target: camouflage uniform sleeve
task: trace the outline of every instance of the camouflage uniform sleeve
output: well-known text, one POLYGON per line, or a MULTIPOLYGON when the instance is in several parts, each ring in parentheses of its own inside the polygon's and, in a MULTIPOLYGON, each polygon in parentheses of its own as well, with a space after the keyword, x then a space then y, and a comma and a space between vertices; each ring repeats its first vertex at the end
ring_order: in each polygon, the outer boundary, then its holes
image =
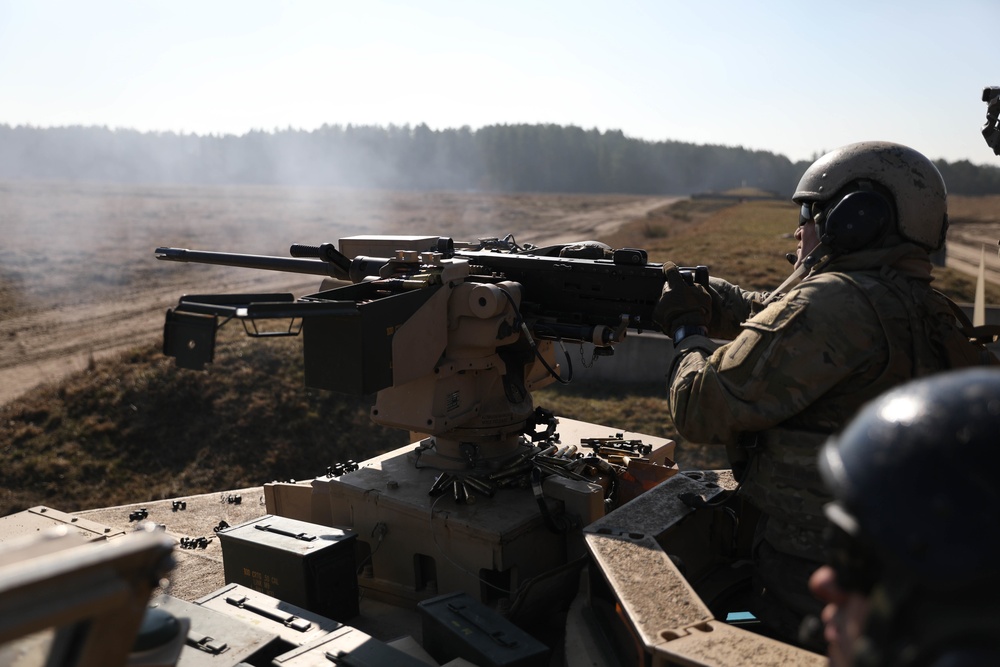
POLYGON ((776 425, 804 411, 852 373, 884 363, 885 337, 875 311, 859 290, 839 279, 809 280, 744 323, 742 332, 732 341, 718 347, 706 345, 706 338, 693 335, 680 343, 669 380, 669 412, 680 434, 690 441, 706 444, 734 443, 742 432, 760 431, 776 425))
POLYGON ((741 333, 741 325, 757 311, 761 302, 767 298, 767 293, 747 291, 720 278, 710 277, 709 282, 709 292, 713 301, 712 316, 708 328, 709 335, 714 338, 732 340, 741 333))

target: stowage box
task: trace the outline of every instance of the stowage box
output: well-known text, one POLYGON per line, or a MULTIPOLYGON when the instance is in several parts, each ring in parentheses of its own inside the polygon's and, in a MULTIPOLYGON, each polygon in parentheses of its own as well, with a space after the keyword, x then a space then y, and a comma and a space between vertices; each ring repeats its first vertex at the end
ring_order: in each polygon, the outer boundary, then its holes
POLYGON ((424 648, 437 660, 443 663, 459 657, 483 667, 544 667, 548 662, 548 647, 522 630, 493 610, 467 594, 458 592, 441 596, 418 603, 424 648))
POLYGON ((344 623, 358 614, 358 589, 355 560, 355 533, 274 515, 267 515, 218 532, 223 554, 225 583, 235 583, 344 623))

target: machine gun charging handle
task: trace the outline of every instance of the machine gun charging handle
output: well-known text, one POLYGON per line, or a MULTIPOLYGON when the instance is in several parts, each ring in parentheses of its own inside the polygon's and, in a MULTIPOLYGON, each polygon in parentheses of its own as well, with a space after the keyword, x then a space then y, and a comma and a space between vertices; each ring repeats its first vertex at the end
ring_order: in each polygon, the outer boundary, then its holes
POLYGON ((709 271, 707 265, 700 265, 693 267, 680 267, 679 272, 688 285, 692 285, 699 284, 706 288, 709 288, 709 271))

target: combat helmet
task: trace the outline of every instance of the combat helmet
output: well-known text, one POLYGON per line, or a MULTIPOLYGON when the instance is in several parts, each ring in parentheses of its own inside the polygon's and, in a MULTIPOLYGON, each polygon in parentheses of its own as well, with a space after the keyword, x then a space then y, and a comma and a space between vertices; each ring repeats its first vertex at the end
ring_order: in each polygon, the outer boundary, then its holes
POLYGON ((836 500, 825 508, 832 523, 861 543, 881 563, 882 577, 898 577, 915 583, 921 590, 954 592, 1000 581, 996 560, 1000 545, 996 508, 1000 505, 1000 487, 994 478, 1000 467, 1000 370, 975 368, 937 374, 902 385, 867 404, 840 434, 829 439, 819 457, 820 472, 836 500))
POLYGON ((944 181, 934 164, 920 153, 908 147, 894 143, 868 141, 846 145, 823 155, 808 168, 800 180, 792 199, 815 212, 818 208, 822 213, 818 219, 822 241, 837 251, 852 252, 894 234, 929 251, 938 250, 943 244, 947 228, 947 195, 944 181))
POLYGON ((828 440, 819 457, 820 472, 836 499, 825 508, 832 525, 828 530, 828 556, 839 589, 864 594, 870 606, 850 663, 858 667, 949 665, 961 667, 1000 663, 1000 617, 995 604, 1000 591, 1000 574, 995 563, 1000 541, 996 518, 1000 491, 994 477, 1000 463, 1000 370, 975 368, 932 375, 898 387, 867 404, 839 435, 828 440))

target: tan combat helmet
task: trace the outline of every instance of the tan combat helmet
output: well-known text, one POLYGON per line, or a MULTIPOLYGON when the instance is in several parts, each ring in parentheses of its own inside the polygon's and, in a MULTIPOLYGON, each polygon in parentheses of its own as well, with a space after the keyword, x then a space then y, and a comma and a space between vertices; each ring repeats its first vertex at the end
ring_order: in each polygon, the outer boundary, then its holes
MULTIPOLYGON (((891 194, 896 214, 898 235, 931 251, 939 249, 943 244, 947 228, 947 196, 945 184, 937 168, 922 154, 908 147, 894 143, 869 141, 850 144, 834 150, 822 156, 808 168, 800 180, 792 199, 799 204, 821 202, 829 212, 840 203, 833 198, 846 200, 853 192, 844 197, 846 187, 859 182, 864 190, 868 184, 874 184, 891 194)), ((859 210, 855 207, 844 206, 852 212, 859 210)))

